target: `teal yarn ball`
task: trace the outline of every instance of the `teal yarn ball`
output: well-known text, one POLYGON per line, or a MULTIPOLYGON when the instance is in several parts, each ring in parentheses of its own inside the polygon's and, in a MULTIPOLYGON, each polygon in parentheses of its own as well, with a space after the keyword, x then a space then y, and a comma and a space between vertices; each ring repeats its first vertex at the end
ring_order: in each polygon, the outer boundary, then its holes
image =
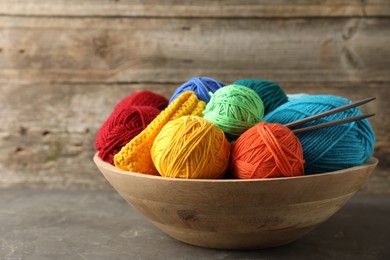
POLYGON ((265 111, 265 115, 267 114, 288 101, 286 94, 280 86, 274 82, 269 81, 265 80, 251 79, 242 79, 234 82, 233 84, 237 85, 241 85, 249 88, 255 91, 260 97, 264 104, 265 111))
POLYGON ((199 99, 207 103, 209 102, 210 98, 210 93, 214 93, 215 92, 220 88, 224 86, 225 86, 225 84, 215 79, 208 77, 192 77, 192 78, 177 88, 170 99, 169 103, 173 102, 176 98, 186 91, 193 91, 198 98, 199 99))
POLYGON ((213 94, 211 94, 211 98, 204 111, 204 118, 209 121, 215 124, 224 131, 229 141, 233 141, 245 131, 257 123, 260 122, 264 115, 264 106, 262 101, 258 95, 252 90, 246 87, 238 85, 229 85, 219 89, 213 94))
MULTIPOLYGON (((305 164, 305 174, 314 174, 344 169, 362 164, 372 156, 374 151, 375 137, 372 127, 367 119, 321 129, 296 134, 302 145, 305 164)), ((351 103, 349 99, 331 95, 305 95, 295 100, 289 101, 264 117, 264 121, 274 123, 285 124, 338 107, 351 103)), ((362 114, 359 108, 353 108, 348 110, 338 113, 298 126, 297 128, 333 121, 362 114)))

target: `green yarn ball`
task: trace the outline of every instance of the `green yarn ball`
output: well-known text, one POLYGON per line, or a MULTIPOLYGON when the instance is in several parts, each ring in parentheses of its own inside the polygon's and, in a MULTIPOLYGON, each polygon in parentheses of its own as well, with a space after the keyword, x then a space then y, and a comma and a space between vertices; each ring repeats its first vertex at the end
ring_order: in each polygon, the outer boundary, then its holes
POLYGON ((265 115, 272 111, 281 105, 287 102, 288 100, 287 96, 283 90, 279 85, 274 82, 269 81, 265 80, 249 79, 242 79, 232 83, 236 85, 241 85, 249 88, 255 91, 259 95, 262 100, 264 104, 265 111, 265 115))
POLYGON ((210 94, 211 98, 204 111, 204 118, 209 121, 215 124, 224 131, 229 141, 233 141, 244 132, 259 122, 260 122, 264 115, 264 106, 262 101, 255 91, 243 86, 237 85, 228 85, 217 90, 214 94, 210 94))

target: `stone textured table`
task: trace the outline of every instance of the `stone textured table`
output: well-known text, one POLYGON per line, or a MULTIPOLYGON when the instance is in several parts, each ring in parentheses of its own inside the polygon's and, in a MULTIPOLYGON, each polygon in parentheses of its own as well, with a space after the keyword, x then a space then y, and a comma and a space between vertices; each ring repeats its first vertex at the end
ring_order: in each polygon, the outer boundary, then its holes
POLYGON ((169 237, 153 226, 114 192, 104 191, 51 191, 29 190, 0 190, 0 259, 9 260, 24 259, 28 260, 63 259, 91 259, 95 260, 124 259, 390 259, 390 196, 380 196, 357 194, 335 215, 312 232, 296 242, 282 247, 263 250, 242 251, 215 250, 196 247, 179 242, 169 237))

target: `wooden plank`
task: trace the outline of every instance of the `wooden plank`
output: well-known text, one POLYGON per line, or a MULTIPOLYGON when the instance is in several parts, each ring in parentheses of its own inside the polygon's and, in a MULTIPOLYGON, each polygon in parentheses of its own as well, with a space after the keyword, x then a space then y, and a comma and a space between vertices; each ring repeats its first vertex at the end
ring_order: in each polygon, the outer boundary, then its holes
POLYGON ((137 0, 119 1, 121 0, 83 0, 82 2, 75 0, 66 1, 60 0, 41 0, 37 1, 25 0, 14 0, 0 2, 0 15, 41 16, 65 16, 69 17, 92 16, 151 17, 212 17, 216 18, 239 17, 352 17, 375 16, 390 16, 390 3, 386 0, 371 0, 367 1, 355 0, 346 0, 342 1, 334 0, 322 0, 318 1, 304 0, 296 0, 292 1, 284 0, 273 1, 265 0, 258 1, 252 0, 230 0, 226 1, 214 0, 190 0, 182 1, 170 0, 166 1, 150 0, 145 1, 137 0))
POLYGON ((389 16, 390 14, 390 2, 387 0, 364 0, 364 9, 363 9, 366 16, 389 16))
POLYGON ((107 83, 172 82, 183 82, 193 75, 208 75, 224 81, 232 81, 238 78, 249 77, 260 77, 278 81, 335 82, 389 82, 390 52, 390 20, 381 18, 333 19, 215 19, 155 19, 144 18, 118 19, 86 18, 40 18, 0 17, 0 82, 22 82, 91 83, 103 82, 107 83))
MULTIPOLYGON (((135 90, 148 89, 169 97, 178 85, 174 84, 102 84, 78 85, 38 84, 20 85, 10 84, 0 84, 0 188, 25 186, 47 188, 108 188, 107 184, 96 168, 92 161, 96 133, 117 102, 135 90)), ((377 100, 362 107, 365 113, 376 113, 377 115, 370 119, 377 137, 375 155, 381 161, 375 173, 363 190, 372 193, 389 193, 390 179, 388 174, 390 153, 390 121, 386 119, 390 112, 390 98, 387 84, 371 83, 342 84, 335 82, 328 84, 324 82, 283 82, 282 86, 287 93, 296 93, 331 94, 344 96, 352 100, 357 100, 369 96, 376 96, 377 100)))

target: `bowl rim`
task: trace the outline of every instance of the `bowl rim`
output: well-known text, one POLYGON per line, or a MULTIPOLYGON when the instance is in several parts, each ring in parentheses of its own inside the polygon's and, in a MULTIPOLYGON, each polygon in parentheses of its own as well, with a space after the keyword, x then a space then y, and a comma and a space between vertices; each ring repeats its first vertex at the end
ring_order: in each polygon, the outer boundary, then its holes
POLYGON ((360 165, 356 166, 335 171, 328 172, 317 174, 307 175, 288 177, 272 178, 254 179, 194 179, 174 178, 166 177, 159 175, 152 175, 122 170, 109 163, 102 160, 98 155, 99 152, 96 152, 93 157, 93 160, 98 167, 98 168, 102 168, 116 174, 127 175, 133 177, 150 179, 159 180, 166 180, 178 182, 197 182, 220 183, 224 183, 247 182, 272 182, 284 180, 284 181, 289 180, 316 178, 320 176, 339 175, 347 173, 351 171, 365 168, 369 166, 376 166, 380 160, 373 156, 364 163, 360 165))

